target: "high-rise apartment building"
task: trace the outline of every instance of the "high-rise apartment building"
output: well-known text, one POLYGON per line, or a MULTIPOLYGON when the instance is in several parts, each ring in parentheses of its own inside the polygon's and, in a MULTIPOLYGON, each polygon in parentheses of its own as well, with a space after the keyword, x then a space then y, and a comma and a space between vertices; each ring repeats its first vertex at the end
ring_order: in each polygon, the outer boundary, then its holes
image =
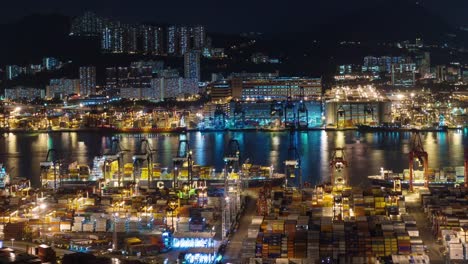
POLYGON ((105 88, 108 89, 112 89, 117 88, 117 68, 115 67, 107 67, 105 71, 106 81, 105 88))
POLYGON ((178 40, 177 27, 173 25, 167 27, 167 53, 170 55, 176 55, 176 53, 178 50, 178 40))
POLYGON ((179 26, 173 25, 166 27, 151 25, 135 25, 123 24, 118 21, 114 21, 99 17, 95 14, 91 12, 86 12, 83 15, 73 19, 70 34, 82 36, 95 36, 101 38, 101 47, 102 51, 110 53, 137 53, 152 54, 156 55, 165 54, 176 56, 182 56, 187 52, 193 49, 200 50, 208 46, 205 27, 200 25, 179 26))
POLYGON ((60 61, 57 59, 53 57, 44 57, 42 61, 42 65, 44 69, 49 71, 50 70, 54 70, 58 68, 60 64, 60 61))
POLYGON ((69 95, 74 93, 79 94, 80 92, 80 80, 78 79, 67 79, 63 78, 61 79, 52 79, 51 78, 50 83, 46 88, 46 96, 50 98, 63 98, 69 95))
POLYGON ((177 36, 179 37, 179 46, 178 55, 183 55, 187 53, 190 49, 190 34, 189 30, 186 26, 182 26, 178 28, 178 32, 177 36))
POLYGON ((163 28, 158 26, 145 25, 141 25, 140 28, 141 47, 143 54, 149 54, 160 55, 164 53, 163 47, 164 43, 163 32, 163 28))
POLYGON ((8 80, 12 80, 19 76, 22 72, 23 70, 21 66, 15 65, 7 65, 6 68, 6 79, 8 80))
POLYGON ((193 50, 193 51, 186 52, 184 55, 184 74, 185 78, 200 80, 200 52, 198 51, 193 50))
POLYGON ((79 67, 80 84, 80 91, 81 95, 86 96, 97 93, 96 92, 96 67, 92 66, 87 66, 83 67, 79 67))
POLYGON ((105 20, 99 17, 92 12, 86 12, 82 15, 72 20, 71 31, 71 35, 86 36, 100 36, 105 23, 105 20))
POLYGON ((192 49, 201 50, 206 46, 206 36, 205 27, 200 25, 195 25, 197 26, 192 26, 190 31, 191 31, 192 44, 191 45, 192 49))
POLYGON ((5 98, 12 100, 23 99, 29 100, 33 100, 37 98, 43 98, 45 94, 43 89, 28 87, 20 86, 16 86, 18 87, 9 88, 5 89, 5 98))

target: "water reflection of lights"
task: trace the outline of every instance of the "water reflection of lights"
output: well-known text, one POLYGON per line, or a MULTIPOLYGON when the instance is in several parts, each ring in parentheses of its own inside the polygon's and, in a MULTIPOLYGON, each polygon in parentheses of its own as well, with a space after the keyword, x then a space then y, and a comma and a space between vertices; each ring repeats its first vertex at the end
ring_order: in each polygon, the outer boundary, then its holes
POLYGON ((343 131, 337 131, 336 133, 335 142, 335 146, 338 147, 345 147, 345 136, 343 131))

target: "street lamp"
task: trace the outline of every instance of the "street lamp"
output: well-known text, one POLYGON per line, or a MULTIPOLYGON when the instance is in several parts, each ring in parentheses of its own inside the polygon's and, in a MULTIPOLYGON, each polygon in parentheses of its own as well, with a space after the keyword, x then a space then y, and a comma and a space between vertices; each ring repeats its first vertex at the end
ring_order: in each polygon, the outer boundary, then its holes
POLYGON ((48 206, 44 203, 43 203, 39 205, 40 210, 43 216, 41 223, 42 221, 42 236, 46 235, 45 234, 45 210, 47 207, 48 206))
POLYGON ((173 200, 169 201, 168 206, 169 206, 169 210, 171 213, 171 221, 172 229, 174 232, 174 213, 176 209, 178 206, 178 205, 175 199, 171 199, 173 200))

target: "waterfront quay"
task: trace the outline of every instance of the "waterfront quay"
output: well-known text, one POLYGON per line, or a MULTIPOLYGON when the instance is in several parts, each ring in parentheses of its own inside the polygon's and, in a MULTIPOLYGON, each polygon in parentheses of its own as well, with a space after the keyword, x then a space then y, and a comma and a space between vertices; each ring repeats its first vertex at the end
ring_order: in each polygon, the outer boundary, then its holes
POLYGON ((162 102, 150 104, 145 101, 128 101, 118 98, 94 104, 91 97, 86 105, 73 100, 59 104, 34 105, 5 100, 0 103, 0 127, 2 131, 19 132, 70 132, 85 131, 131 133, 148 133, 198 131, 223 131, 227 130, 238 131, 279 131, 291 129, 304 130, 326 129, 330 130, 361 129, 402 131, 416 129, 427 131, 443 131, 448 128, 459 129, 467 125, 465 110, 466 104, 464 98, 442 94, 433 95, 424 91, 419 93, 399 92, 385 92, 372 85, 361 85, 345 86, 337 85, 319 96, 311 97, 296 95, 292 97, 265 98, 250 97, 234 98, 211 101, 202 100, 196 96, 189 100, 182 99, 174 101, 174 106, 168 107, 166 102, 162 102), (452 101, 448 105, 445 101, 452 101))

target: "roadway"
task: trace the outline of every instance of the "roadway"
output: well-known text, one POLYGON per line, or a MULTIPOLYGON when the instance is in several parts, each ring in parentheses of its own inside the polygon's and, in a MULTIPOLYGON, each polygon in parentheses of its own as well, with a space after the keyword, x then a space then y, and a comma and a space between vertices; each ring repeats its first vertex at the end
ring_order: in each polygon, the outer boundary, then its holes
POLYGON ((257 195, 255 191, 247 190, 248 200, 246 200, 246 205, 244 213, 240 220, 238 229, 231 235, 230 240, 226 248, 226 251, 223 259, 223 263, 241 264, 242 246, 243 241, 247 238, 248 228, 251 222, 252 216, 257 216, 256 207, 257 195))
POLYGON ((429 221, 421 205, 421 201, 418 194, 417 189, 414 193, 405 195, 407 213, 415 218, 417 227, 419 231, 419 235, 421 239, 426 246, 427 250, 426 254, 429 256, 431 264, 440 264, 445 263, 445 258, 441 252, 442 245, 438 244, 432 232, 431 226, 429 221))

